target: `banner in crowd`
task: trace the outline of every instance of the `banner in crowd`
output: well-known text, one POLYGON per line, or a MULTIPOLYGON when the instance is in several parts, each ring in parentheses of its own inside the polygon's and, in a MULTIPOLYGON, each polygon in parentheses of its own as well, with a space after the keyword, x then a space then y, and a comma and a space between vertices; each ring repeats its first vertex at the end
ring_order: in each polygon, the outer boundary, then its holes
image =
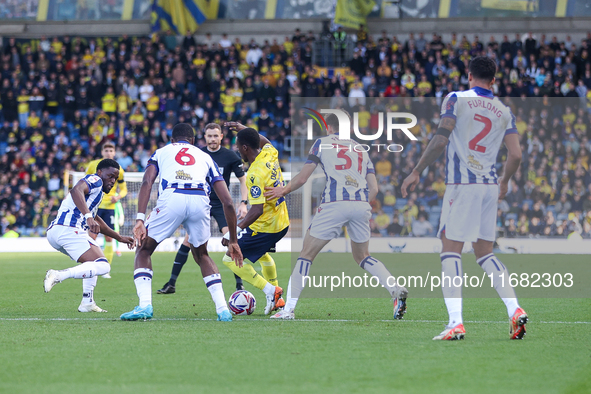
POLYGON ((216 19, 218 14, 219 0, 154 0, 152 7, 152 16, 151 22, 153 31, 166 31, 171 30, 176 34, 185 34, 187 31, 192 32, 196 31, 203 22, 208 19, 216 19))
POLYGON ((361 25, 365 25, 367 16, 372 10, 376 4, 373 0, 337 0, 336 11, 334 20, 335 24, 342 25, 342 26, 357 29, 361 25))

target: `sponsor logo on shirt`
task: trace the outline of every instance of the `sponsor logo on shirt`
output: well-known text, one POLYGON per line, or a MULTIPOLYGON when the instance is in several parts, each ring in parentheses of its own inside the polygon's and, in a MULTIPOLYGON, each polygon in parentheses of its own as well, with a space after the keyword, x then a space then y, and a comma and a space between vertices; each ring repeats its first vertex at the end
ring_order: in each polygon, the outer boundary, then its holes
POLYGON ((187 173, 182 170, 178 170, 177 172, 176 170, 176 179, 181 180, 191 180, 193 179, 191 175, 187 173))

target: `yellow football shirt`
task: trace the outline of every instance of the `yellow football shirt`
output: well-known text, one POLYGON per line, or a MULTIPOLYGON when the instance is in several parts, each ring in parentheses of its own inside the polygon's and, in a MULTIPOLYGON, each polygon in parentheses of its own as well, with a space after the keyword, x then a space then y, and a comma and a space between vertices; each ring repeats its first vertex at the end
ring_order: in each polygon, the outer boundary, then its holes
MULTIPOLYGON (((121 167, 119 170, 119 176, 117 182, 108 194, 103 194, 103 199, 98 208, 103 209, 115 210, 115 203, 111 203, 111 197, 114 197, 117 193, 117 189, 119 189, 119 195, 121 199, 125 197, 128 192, 126 184, 124 180, 124 171, 121 167)), ((87 169, 86 174, 95 174, 97 170, 98 163, 104 159, 98 159, 90 162, 87 169)))
POLYGON ((273 187, 283 183, 283 178, 278 159, 278 151, 270 144, 266 144, 250 167, 247 173, 246 185, 248 190, 248 198, 251 205, 259 204, 263 204, 263 213, 254 223, 249 226, 254 232, 271 233, 276 233, 280 232, 289 226, 289 218, 285 198, 267 200, 264 195, 265 187, 273 187))

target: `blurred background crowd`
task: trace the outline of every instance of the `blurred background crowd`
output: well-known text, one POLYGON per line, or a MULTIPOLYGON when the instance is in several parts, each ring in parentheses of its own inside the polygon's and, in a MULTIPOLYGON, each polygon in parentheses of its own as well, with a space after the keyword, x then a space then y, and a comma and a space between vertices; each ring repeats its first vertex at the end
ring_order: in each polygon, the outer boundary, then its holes
MULTIPOLYGON (((506 36, 499 42, 493 37, 455 35, 446 43, 437 35, 416 34, 402 40, 386 32, 374 37, 362 25, 353 40, 341 29, 329 35, 334 50, 343 55, 339 73, 313 65, 312 47, 320 35, 297 31, 282 42, 255 42, 224 36, 214 41, 210 34, 177 36, 172 34, 114 38, 44 37, 34 40, 5 39, 0 56, 0 235, 9 236, 43 235, 64 196, 64 170, 84 171, 89 161, 100 156, 100 144, 109 139, 117 145, 116 159, 126 172, 143 171, 152 152, 169 142, 173 125, 182 121, 192 124, 197 132, 197 144, 204 146, 202 127, 209 122, 239 121, 262 132, 280 152, 282 162, 287 165, 291 158, 301 159, 292 149, 295 140, 305 138, 305 117, 291 102, 317 96, 329 99, 333 108, 342 108, 358 113, 360 130, 377 129, 377 112, 402 110, 416 114, 420 121, 412 130, 419 141, 411 141, 398 131, 391 142, 405 146, 401 153, 372 152, 380 187, 372 221, 373 236, 431 236, 436 233, 444 187, 444 157, 425 171, 420 187, 406 199, 401 198, 399 187, 420 156, 437 127, 441 100, 448 92, 468 89, 467 66, 472 56, 485 55, 498 61, 498 71, 493 90, 514 112, 523 150, 523 161, 505 199, 499 205, 497 228, 506 237, 570 236, 591 237, 591 181, 589 171, 591 120, 591 34, 580 42, 530 34, 506 36)), ((233 136, 225 130, 224 146, 233 149, 233 136)), ((505 158, 501 149, 499 162, 505 158)))

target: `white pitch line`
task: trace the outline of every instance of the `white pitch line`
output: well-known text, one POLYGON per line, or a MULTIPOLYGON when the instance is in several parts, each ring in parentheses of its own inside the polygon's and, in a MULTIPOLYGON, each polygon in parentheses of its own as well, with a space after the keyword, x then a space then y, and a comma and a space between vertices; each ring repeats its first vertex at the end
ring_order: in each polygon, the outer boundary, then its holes
MULTIPOLYGON (((295 319, 294 322, 339 322, 362 323, 374 322, 403 323, 437 323, 444 324, 446 321, 430 320, 401 320, 397 321, 393 320, 364 320, 342 319, 295 319)), ((120 320, 114 317, 110 318, 32 318, 0 318, 0 321, 83 321, 113 321, 120 320)), ((153 318, 154 321, 216 321, 215 319, 195 318, 153 318)), ((576 321, 572 322, 560 321, 534 321, 530 322, 533 324, 591 324, 591 322, 585 321, 576 321)), ((509 321, 464 321, 464 323, 477 324, 507 324, 509 321)), ((233 321, 236 322, 265 321, 269 321, 272 319, 250 318, 238 318, 233 321)))

